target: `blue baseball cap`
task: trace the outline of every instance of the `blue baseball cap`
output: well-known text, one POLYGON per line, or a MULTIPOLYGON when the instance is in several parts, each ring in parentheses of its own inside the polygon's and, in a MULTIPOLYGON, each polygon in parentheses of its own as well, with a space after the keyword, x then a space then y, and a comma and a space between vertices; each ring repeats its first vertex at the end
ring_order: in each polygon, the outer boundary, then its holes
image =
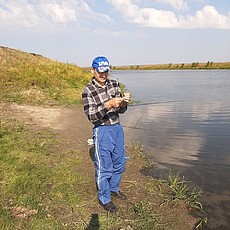
POLYGON ((95 58, 94 59, 92 63, 92 67, 96 69, 98 71, 96 72, 102 73, 110 70, 109 62, 107 58, 103 56, 99 56, 95 58))

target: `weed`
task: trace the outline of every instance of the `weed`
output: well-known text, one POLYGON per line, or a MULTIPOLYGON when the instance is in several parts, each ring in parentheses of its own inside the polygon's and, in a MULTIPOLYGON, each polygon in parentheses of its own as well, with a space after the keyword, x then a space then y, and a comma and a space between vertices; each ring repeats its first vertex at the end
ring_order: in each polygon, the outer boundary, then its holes
POLYGON ((158 215, 154 212, 149 204, 142 202, 140 202, 134 205, 134 211, 136 214, 136 218, 133 225, 135 229, 139 229, 152 230, 157 229, 157 228, 159 225, 159 219, 158 215))
MULTIPOLYGON (((203 210, 203 206, 201 202, 200 203, 200 198, 203 191, 201 190, 202 189, 198 190, 195 188, 189 188, 187 184, 189 183, 184 178, 184 176, 181 178, 178 172, 175 176, 170 169, 168 179, 168 184, 171 191, 170 196, 168 200, 169 201, 183 200, 184 202, 188 204, 190 211, 197 211, 205 215, 206 215, 205 211, 203 210)), ((207 222, 207 217, 202 217, 204 218, 201 218, 196 226, 196 229, 202 229, 202 228, 207 222)))
POLYGON ((175 175, 174 176, 170 170, 168 178, 168 182, 172 192, 171 198, 172 200, 179 199, 186 199, 187 191, 188 191, 187 184, 183 176, 180 180, 179 173, 175 175))
POLYGON ((202 190, 197 190, 196 188, 192 188, 192 189, 188 187, 188 180, 187 182, 184 178, 184 175, 181 179, 179 174, 178 172, 175 176, 170 169, 170 171, 169 171, 168 182, 169 186, 171 190, 171 195, 170 200, 177 200, 177 199, 181 200, 185 200, 186 203, 192 208, 197 209, 203 212, 203 206, 199 200, 200 196, 201 198, 202 190))
POLYGON ((207 217, 203 217, 205 218, 200 219, 197 224, 196 223, 195 229, 203 229, 203 227, 207 225, 208 220, 207 217))
POLYGON ((136 156, 140 159, 141 159, 142 163, 143 163, 140 168, 140 171, 144 173, 147 173, 148 170, 154 166, 154 163, 150 161, 149 160, 145 155, 143 150, 143 146, 138 142, 135 142, 131 143, 126 147, 132 149, 132 152, 135 153, 136 156))

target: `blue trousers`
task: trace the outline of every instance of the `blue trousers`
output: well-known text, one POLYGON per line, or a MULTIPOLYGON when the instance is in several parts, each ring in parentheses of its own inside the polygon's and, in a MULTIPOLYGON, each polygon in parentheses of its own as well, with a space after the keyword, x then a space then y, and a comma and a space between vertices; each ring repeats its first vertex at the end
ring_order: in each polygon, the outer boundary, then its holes
POLYGON ((114 125, 106 126, 98 126, 93 129, 93 136, 95 148, 95 155, 94 159, 95 171, 96 182, 98 191, 98 198, 102 204, 106 204, 111 201, 111 191, 118 192, 119 190, 119 185, 121 180, 122 174, 125 169, 125 155, 124 136, 124 132, 122 127, 119 123, 114 125))

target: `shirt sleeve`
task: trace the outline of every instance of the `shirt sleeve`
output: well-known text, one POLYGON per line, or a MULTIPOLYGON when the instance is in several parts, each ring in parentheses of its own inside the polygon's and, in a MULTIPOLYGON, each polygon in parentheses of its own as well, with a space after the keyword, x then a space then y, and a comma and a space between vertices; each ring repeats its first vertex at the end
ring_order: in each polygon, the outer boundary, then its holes
POLYGON ((82 93, 82 99, 84 111, 89 120, 93 123, 95 123, 100 120, 105 116, 108 111, 104 104, 102 104, 98 106, 93 98, 91 93, 86 90, 88 89, 84 89, 82 93))

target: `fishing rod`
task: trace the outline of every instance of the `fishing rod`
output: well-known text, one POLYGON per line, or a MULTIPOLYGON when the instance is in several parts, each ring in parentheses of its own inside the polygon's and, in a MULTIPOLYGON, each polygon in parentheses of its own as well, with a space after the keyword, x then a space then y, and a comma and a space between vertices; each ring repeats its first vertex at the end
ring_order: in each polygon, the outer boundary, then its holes
POLYGON ((179 100, 175 100, 161 101, 152 102, 140 103, 129 104, 129 108, 131 106, 141 106, 148 105, 161 104, 170 103, 177 102, 186 101, 183 99, 179 100))

